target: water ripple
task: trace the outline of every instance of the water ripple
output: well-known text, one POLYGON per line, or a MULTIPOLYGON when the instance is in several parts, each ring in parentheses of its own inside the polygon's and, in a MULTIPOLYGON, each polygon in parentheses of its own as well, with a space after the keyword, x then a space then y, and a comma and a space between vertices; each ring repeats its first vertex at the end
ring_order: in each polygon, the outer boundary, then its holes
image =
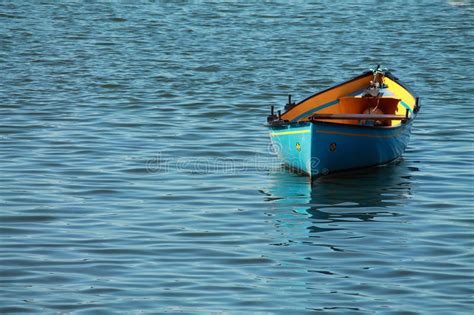
POLYGON ((148 4, 68 3, 62 4, 0 3, 0 68, 3 74, 0 83, 0 261, 1 313, 210 313, 465 314, 472 310, 473 285, 473 128, 471 122, 473 85, 468 76, 472 67, 472 4, 468 1, 416 2, 391 1, 373 4, 245 3, 152 3, 148 4), (379 63, 387 65, 421 95, 423 107, 404 158, 387 166, 329 176, 310 184, 307 178, 287 172, 272 153, 264 124, 270 105, 282 106, 291 92, 296 101, 379 63))

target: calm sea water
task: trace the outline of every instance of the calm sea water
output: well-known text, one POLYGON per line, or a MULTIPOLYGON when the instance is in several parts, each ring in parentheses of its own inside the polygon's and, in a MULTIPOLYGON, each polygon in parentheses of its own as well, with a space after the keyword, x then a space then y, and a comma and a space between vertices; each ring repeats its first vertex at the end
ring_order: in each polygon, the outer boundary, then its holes
POLYGON ((447 314, 467 314, 474 310, 473 121, 473 4, 468 1, 360 1, 351 5, 333 1, 314 5, 297 2, 250 4, 235 2, 215 3, 193 2, 135 4, 68 2, 64 4, 0 3, 0 313, 96 314, 115 313, 447 314), (288 92, 297 100, 353 76, 378 63, 395 69, 395 74, 421 95, 423 107, 404 158, 388 166, 324 177, 314 183, 282 169, 269 148, 268 132, 264 125, 270 105, 284 106, 288 92))

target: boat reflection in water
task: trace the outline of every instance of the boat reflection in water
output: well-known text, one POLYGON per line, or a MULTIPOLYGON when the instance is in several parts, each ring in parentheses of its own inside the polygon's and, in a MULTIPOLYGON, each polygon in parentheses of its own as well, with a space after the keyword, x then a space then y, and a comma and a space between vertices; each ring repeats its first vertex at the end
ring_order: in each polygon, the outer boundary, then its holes
POLYGON ((311 226, 305 224, 307 229, 316 233, 350 228, 351 223, 387 220, 399 216, 411 194, 410 179, 416 168, 407 166, 403 159, 388 165, 367 169, 324 176, 315 181, 311 184, 307 177, 297 175, 290 172, 281 172, 272 174, 271 188, 266 193, 268 202, 272 202, 271 215, 276 217, 276 224, 279 228, 283 226, 290 227, 294 224, 298 224, 301 230, 301 220, 307 223, 308 216, 311 220, 311 226))
POLYGON ((270 244, 273 248, 269 257, 277 263, 264 274, 281 286, 282 282, 292 289, 286 291, 283 295, 314 302, 310 309, 322 313, 335 311, 342 314, 365 314, 371 312, 375 300, 392 303, 393 297, 387 297, 387 292, 403 292, 403 296, 412 296, 413 291, 401 285, 402 281, 411 277, 411 273, 404 274, 403 270, 410 270, 412 253, 417 250, 418 244, 413 244, 412 235, 414 226, 412 213, 416 208, 412 207, 412 175, 418 171, 412 163, 401 160, 393 164, 381 167, 324 176, 311 183, 309 178, 288 172, 273 173, 269 190, 264 192, 268 202, 267 223, 271 225, 270 244), (293 292, 298 292, 298 296, 292 296, 293 292), (306 294, 301 294, 303 287, 306 294))

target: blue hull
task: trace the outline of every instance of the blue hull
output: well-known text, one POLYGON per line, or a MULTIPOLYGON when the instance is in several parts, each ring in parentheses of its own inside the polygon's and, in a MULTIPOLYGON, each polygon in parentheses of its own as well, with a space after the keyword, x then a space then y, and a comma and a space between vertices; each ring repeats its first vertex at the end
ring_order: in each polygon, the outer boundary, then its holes
POLYGON ((372 166, 389 162, 401 156, 408 143, 413 119, 396 127, 375 127, 318 122, 309 122, 279 126, 272 126, 270 134, 273 146, 281 160, 289 167, 312 177, 323 175, 334 172, 372 166))

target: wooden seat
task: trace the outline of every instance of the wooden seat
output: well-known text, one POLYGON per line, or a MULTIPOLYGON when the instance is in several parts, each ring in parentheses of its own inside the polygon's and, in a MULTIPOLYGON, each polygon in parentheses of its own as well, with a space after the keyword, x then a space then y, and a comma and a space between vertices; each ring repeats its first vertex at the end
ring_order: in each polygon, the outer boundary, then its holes
POLYGON ((402 120, 406 118, 406 117, 402 115, 386 114, 315 114, 310 117, 314 120, 322 119, 335 120, 341 119, 348 120, 402 120))

